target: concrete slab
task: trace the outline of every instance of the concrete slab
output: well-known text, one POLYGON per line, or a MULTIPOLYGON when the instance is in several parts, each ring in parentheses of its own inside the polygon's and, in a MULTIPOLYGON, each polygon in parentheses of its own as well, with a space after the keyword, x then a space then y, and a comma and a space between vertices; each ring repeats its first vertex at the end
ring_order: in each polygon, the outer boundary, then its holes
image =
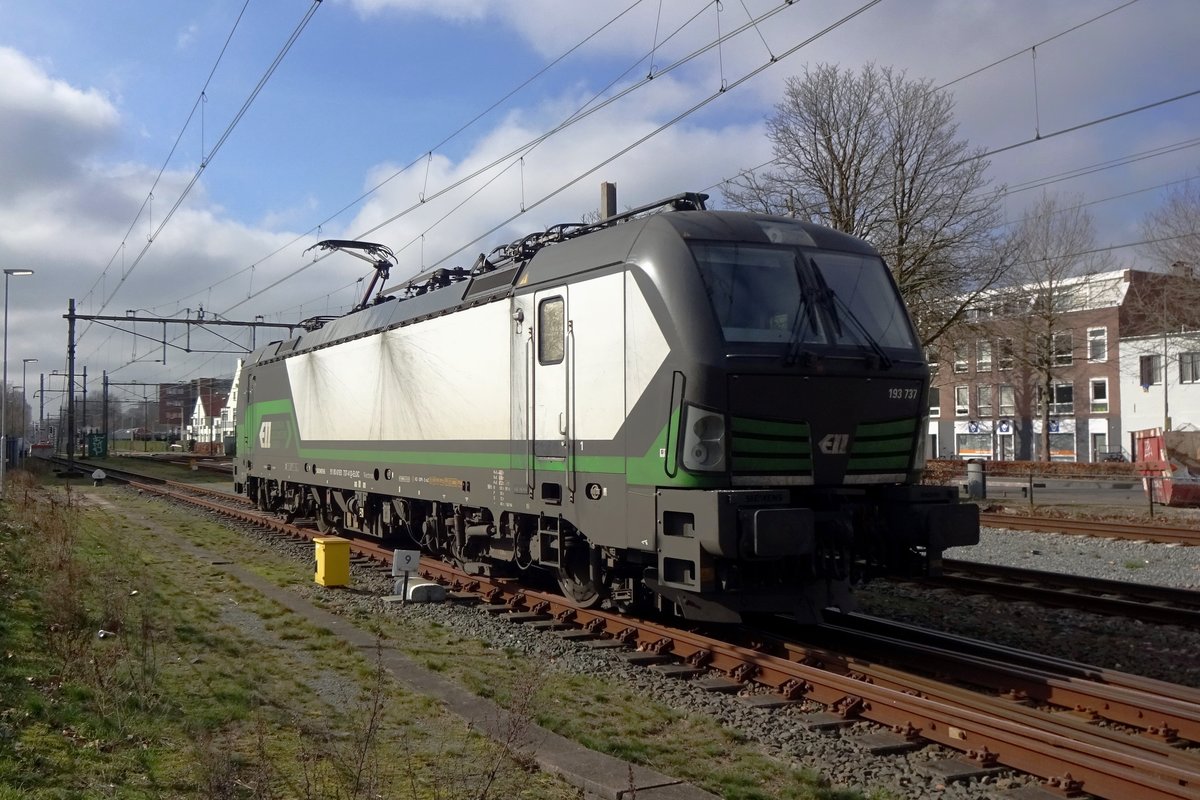
POLYGON ((590 631, 582 629, 572 629, 570 630, 565 630, 555 633, 556 636, 568 641, 579 641, 583 642, 597 639, 598 635, 590 631))
POLYGON ((583 640, 581 643, 586 647, 599 650, 608 649, 624 649, 630 646, 623 641, 616 639, 593 639, 591 640, 583 640))
POLYGON ((527 627, 537 630, 550 631, 559 631, 571 629, 572 625, 551 619, 545 619, 547 620, 535 621, 528 623, 527 627))
POLYGON ((852 725, 854 721, 845 718, 838 715, 826 712, 815 712, 813 713, 804 715, 799 719, 799 724, 810 730, 834 730, 852 725))
POLYGON ((913 741, 893 733, 884 731, 865 734, 861 736, 853 737, 848 739, 874 755, 886 755, 911 752, 922 748, 925 743, 921 741, 913 741))
POLYGON ((483 604, 479 606, 479 610, 489 614, 496 615, 506 614, 512 611, 512 607, 506 604, 483 604))
POLYGON ((786 698, 782 695, 771 693, 763 694, 742 695, 737 698, 739 702, 753 708, 771 708, 780 707, 792 704, 797 701, 786 698))
POLYGON ((704 674, 707 670, 700 668, 684 664, 658 664, 650 667, 650 669, 668 677, 684 679, 693 677, 704 674))
POLYGON ((977 763, 961 758, 949 758, 930 761, 921 766, 922 770, 929 773, 946 782, 964 781, 973 778, 980 778, 1005 772, 1004 767, 982 767, 977 763))
POLYGON ((508 614, 503 618, 515 623, 530 623, 551 620, 550 615, 541 612, 519 611, 508 614))
POLYGON ((629 664, 645 666, 666 664, 672 660, 671 656, 649 652, 635 651, 635 652, 619 654, 621 658, 629 664))

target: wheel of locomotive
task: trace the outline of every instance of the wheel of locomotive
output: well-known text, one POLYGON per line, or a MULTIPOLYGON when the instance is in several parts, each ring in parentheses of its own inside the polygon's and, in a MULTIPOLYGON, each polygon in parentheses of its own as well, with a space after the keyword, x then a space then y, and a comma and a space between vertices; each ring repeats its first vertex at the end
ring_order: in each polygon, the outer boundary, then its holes
POLYGON ((581 608, 595 607, 601 599, 601 588, 591 576, 588 547, 572 547, 566 549, 562 566, 558 569, 556 577, 562 594, 574 605, 581 608))

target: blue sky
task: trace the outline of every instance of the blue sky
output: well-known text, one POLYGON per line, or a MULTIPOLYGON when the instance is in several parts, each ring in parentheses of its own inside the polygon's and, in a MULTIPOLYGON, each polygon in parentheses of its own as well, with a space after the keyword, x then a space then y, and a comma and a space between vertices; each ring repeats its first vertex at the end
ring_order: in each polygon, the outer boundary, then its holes
MULTIPOLYGON (((10 283, 9 382, 25 357, 37 357, 39 371, 65 368, 66 300, 76 297, 81 314, 123 314, 127 308, 179 315, 200 305, 234 319, 282 320, 342 311, 357 298, 360 261, 338 256, 314 264, 301 252, 320 238, 356 236, 417 205, 367 236, 400 252, 396 281, 437 262, 506 220, 515 219, 445 263, 469 265, 479 251, 553 223, 574 220, 596 207, 600 180, 616 181, 621 205, 638 205, 679 191, 703 189, 770 156, 761 128, 787 77, 821 61, 856 68, 869 60, 907 70, 910 76, 944 84, 1122 5, 1122 0, 882 1, 547 201, 537 202, 692 106, 847 14, 859 4, 725 0, 720 9, 700 0, 557 2, 550 0, 323 0, 283 61, 135 269, 129 266, 311 5, 305 0, 251 0, 207 89, 203 110, 187 128, 145 212, 137 214, 246 2, 0 2, 0 187, 0 265, 38 271, 10 283), (610 106, 462 187, 420 204, 476 169, 546 133, 612 84, 633 90, 610 106), (435 145, 628 7, 626 15, 444 146, 435 145), (779 5, 778 14, 679 69, 662 73, 665 65, 779 5), (655 79, 638 86, 650 69, 647 54, 655 44, 655 79), (336 214, 385 178, 383 189, 336 214)), ((1037 48, 1038 101, 1035 120, 1033 58, 1028 52, 953 85, 961 134, 977 146, 994 149, 1082 123, 1200 88, 1199 12, 1193 0, 1141 0, 1037 48)), ((1014 186, 1200 137, 1199 96, 996 155, 988 172, 995 184, 1014 186)), ((1162 189, 1106 198, 1197 176, 1200 147, 1185 148, 1046 187, 1091 202, 1101 245, 1137 241, 1142 215, 1162 198, 1162 189)), ((79 344, 78 357, 93 376, 110 369, 118 379, 156 382, 232 372, 233 357, 169 352, 166 367, 147 343, 92 325, 79 344)), ((1004 210, 1016 220, 1037 190, 1011 193, 1004 210)), ((1114 250, 1115 266, 1138 266, 1138 250, 1114 250)))

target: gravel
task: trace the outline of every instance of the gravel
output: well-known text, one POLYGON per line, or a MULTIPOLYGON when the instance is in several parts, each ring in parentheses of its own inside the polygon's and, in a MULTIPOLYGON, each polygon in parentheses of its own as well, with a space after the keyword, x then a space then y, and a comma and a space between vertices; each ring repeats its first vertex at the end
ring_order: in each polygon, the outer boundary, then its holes
POLYGON ((1195 547, 1103 538, 985 528, 978 546, 953 548, 945 551, 945 558, 983 563, 1022 567, 1050 572, 1200 590, 1200 547, 1195 547))
MULTIPOLYGON (((934 744, 904 755, 872 756, 852 740, 856 735, 881 730, 869 723, 857 723, 834 733, 813 732, 802 723, 805 715, 818 707, 803 703, 775 710, 750 708, 733 696, 702 691, 686 681, 667 678, 651 670, 630 666, 610 651, 598 651, 455 604, 398 606, 383 604, 379 596, 390 592, 392 580, 376 572, 354 569, 355 593, 332 592, 312 585, 303 590, 339 611, 398 614, 412 620, 434 622, 499 649, 512 648, 559 672, 597 676, 630 685, 647 698, 685 714, 704 714, 761 746, 768 753, 798 767, 807 767, 824 776, 832 787, 886 793, 888 797, 968 799, 994 797, 1003 790, 1038 784, 1035 779, 1005 771, 984 778, 947 783, 928 771, 928 762, 958 755, 934 744)), ((1013 646, 1200 687, 1200 634, 1170 626, 1145 625, 1127 620, 926 589, 915 585, 876 581, 858 592, 862 611, 1013 646)), ((988 530, 983 531, 979 547, 950 550, 947 557, 1194 588, 1200 580, 1200 549, 1047 534, 988 530)), ((255 536, 301 561, 311 563, 312 547, 257 532, 255 536)))

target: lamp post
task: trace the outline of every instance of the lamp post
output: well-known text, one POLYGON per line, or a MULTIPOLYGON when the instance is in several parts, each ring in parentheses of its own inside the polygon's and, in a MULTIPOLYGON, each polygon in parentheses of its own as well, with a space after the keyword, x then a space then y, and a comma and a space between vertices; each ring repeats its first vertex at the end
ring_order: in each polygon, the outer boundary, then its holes
POLYGON ((4 269, 5 278, 4 291, 3 351, 3 359, 2 378, 0 384, 3 390, 0 394, 0 499, 5 498, 5 488, 4 479, 8 453, 7 440, 7 398, 8 394, 7 377, 7 345, 8 289, 9 279, 14 276, 28 276, 34 274, 32 270, 26 269, 4 269))
POLYGON ((38 358, 23 358, 22 361, 22 418, 22 446, 25 446, 27 439, 27 430, 28 426, 26 413, 27 397, 27 389, 26 374, 27 366, 32 363, 38 363, 38 358))

